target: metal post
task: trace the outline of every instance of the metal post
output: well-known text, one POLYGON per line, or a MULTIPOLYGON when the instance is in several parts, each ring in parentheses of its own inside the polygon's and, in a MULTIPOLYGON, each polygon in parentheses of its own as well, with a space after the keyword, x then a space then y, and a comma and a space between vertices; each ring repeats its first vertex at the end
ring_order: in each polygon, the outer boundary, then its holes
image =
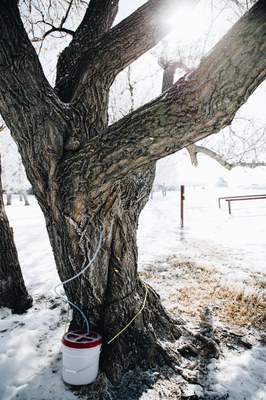
POLYGON ((230 200, 226 200, 228 201, 228 209, 230 215, 231 213, 231 204, 230 200))
POLYGON ((185 198, 184 193, 185 193, 185 189, 184 185, 181 185, 180 188, 180 207, 181 223, 181 228, 185 227, 184 226, 184 202, 185 198))

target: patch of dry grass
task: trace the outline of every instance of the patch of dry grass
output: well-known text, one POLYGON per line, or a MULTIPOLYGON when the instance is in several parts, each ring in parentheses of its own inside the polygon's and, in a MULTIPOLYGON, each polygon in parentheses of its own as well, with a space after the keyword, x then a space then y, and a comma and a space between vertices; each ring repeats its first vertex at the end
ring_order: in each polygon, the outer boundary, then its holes
POLYGON ((175 295, 171 296, 170 300, 172 304, 171 310, 180 314, 184 313, 194 318, 201 319, 204 315, 206 309, 211 310, 212 317, 231 328, 238 328, 242 327, 246 328, 253 327, 261 331, 265 331, 266 323, 266 305, 265 282, 261 281, 246 282, 238 284, 224 279, 220 273, 216 270, 202 266, 198 266, 192 263, 175 263, 173 266, 180 274, 185 285, 179 289, 175 295))

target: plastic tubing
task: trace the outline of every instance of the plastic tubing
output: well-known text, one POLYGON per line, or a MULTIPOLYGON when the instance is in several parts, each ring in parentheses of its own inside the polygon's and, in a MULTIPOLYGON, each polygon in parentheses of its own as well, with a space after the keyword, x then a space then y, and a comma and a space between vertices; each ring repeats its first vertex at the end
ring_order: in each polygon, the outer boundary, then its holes
POLYGON ((68 303, 77 310, 79 311, 86 323, 86 327, 87 333, 89 335, 90 331, 89 321, 82 309, 80 308, 75 304, 67 299, 64 298, 64 295, 61 295, 57 290, 57 288, 66 284, 72 281, 77 278, 81 275, 85 273, 85 272, 92 264, 97 256, 102 244, 102 227, 100 227, 99 241, 96 249, 94 254, 92 258, 86 266, 79 272, 74 276, 62 282, 61 282, 54 287, 54 291, 56 295, 60 297, 61 299, 67 303, 68 303))

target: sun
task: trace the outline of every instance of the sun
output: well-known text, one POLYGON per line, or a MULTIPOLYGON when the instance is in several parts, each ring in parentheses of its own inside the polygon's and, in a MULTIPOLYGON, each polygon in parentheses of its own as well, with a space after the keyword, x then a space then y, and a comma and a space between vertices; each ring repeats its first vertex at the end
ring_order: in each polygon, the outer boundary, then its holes
POLYGON ((202 13, 200 13, 198 7, 193 8, 187 4, 184 4, 181 6, 167 18, 167 23, 170 27, 171 31, 171 35, 183 41, 190 41, 194 38, 198 36, 203 29, 206 22, 204 17, 202 13))

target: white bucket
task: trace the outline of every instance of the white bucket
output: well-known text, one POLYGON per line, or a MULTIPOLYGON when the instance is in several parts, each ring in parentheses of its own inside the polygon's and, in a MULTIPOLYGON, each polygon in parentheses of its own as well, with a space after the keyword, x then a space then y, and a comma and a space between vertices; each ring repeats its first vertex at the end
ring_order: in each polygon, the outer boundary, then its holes
POLYGON ((62 341, 63 366, 62 377, 65 382, 72 385, 85 385, 94 381, 97 377, 99 366, 99 359, 102 342, 102 336, 94 331, 87 334, 83 332, 74 332, 68 332, 63 336, 62 341))

